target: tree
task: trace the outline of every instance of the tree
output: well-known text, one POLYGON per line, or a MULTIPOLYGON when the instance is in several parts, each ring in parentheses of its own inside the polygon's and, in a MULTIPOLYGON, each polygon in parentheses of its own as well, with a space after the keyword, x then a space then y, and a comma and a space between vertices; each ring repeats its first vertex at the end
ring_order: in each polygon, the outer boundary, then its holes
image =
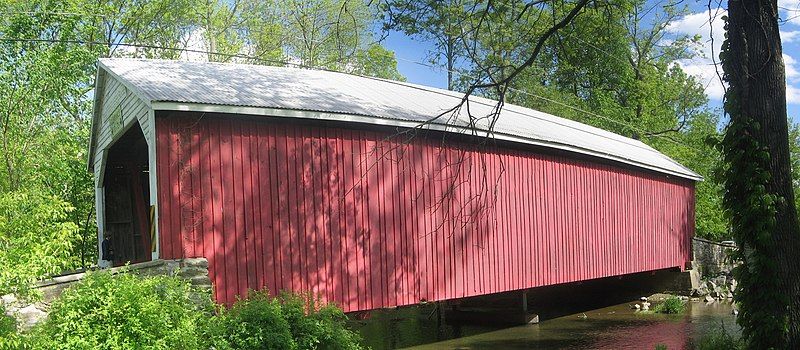
POLYGON ((75 223, 69 221, 68 213, 74 209, 67 203, 54 196, 41 193, 8 192, 0 195, 0 267, 0 295, 11 293, 26 297, 31 295, 31 287, 36 280, 61 271, 70 266, 69 255, 71 251, 72 238, 78 229, 75 223))
POLYGON ((362 55, 374 44, 372 28, 372 23, 376 15, 368 4, 362 1, 330 0, 298 1, 293 0, 284 2, 283 16, 287 30, 286 45, 287 58, 306 66, 317 67, 346 72, 352 71, 357 56, 362 55))
POLYGON ((209 0, 198 0, 193 21, 193 36, 199 36, 208 61, 231 62, 243 62, 268 65, 297 65, 399 80, 403 79, 397 70, 395 56, 374 40, 373 23, 377 17, 376 9, 364 2, 348 0, 328 0, 306 1, 287 0, 273 1, 240 0, 232 1, 209 0))
POLYGON ((280 18, 281 14, 281 8, 277 6, 275 2, 251 0, 221 1, 217 0, 202 0, 195 4, 194 24, 195 28, 192 36, 199 36, 202 40, 208 61, 229 62, 236 55, 244 55, 256 58, 249 63, 270 62, 275 65, 283 60, 283 25, 280 18))
POLYGON ((387 20, 384 26, 385 30, 398 30, 408 35, 432 42, 433 46, 429 53, 429 61, 435 65, 439 65, 443 60, 447 75, 447 89, 454 89, 455 78, 453 74, 457 61, 463 56, 463 49, 461 39, 461 21, 464 15, 464 9, 470 7, 469 2, 462 0, 450 0, 444 1, 430 0, 426 1, 390 0, 381 5, 387 13, 387 20))
POLYGON ((743 264, 734 271, 740 283, 735 293, 740 306, 740 314, 737 319, 743 330, 743 337, 750 348, 800 348, 800 258, 800 233, 792 183, 786 102, 785 70, 778 24, 778 8, 775 0, 753 0, 749 1, 730 1, 725 25, 726 37, 720 56, 724 73, 723 78, 728 84, 723 107, 730 118, 722 144, 722 148, 726 165, 724 205, 731 222, 733 236, 739 247, 737 256, 743 264))
MULTIPOLYGON (((58 270, 84 266, 83 262, 93 261, 95 247, 84 244, 95 237, 94 223, 90 221, 94 208, 91 175, 85 171, 86 147, 89 137, 88 112, 91 108, 87 96, 93 85, 88 78, 95 70, 92 64, 99 52, 106 48, 101 45, 76 45, 68 40, 87 40, 96 31, 88 29, 80 23, 88 18, 68 14, 81 9, 81 4, 70 1, 34 2, 0 4, 6 14, 0 21, 0 31, 4 38, 14 38, 0 41, 0 97, 4 102, 0 104, 0 115, 2 115, 0 152, 3 166, 0 172, 0 195, 14 193, 30 197, 53 196, 54 205, 63 204, 74 209, 63 214, 80 230, 75 230, 59 248, 70 249, 69 254, 62 254, 50 248, 48 253, 63 258, 58 270), (61 40, 55 43, 36 42, 30 40, 61 40)), ((11 271, 26 271, 11 265, 2 267, 11 271)), ((42 243, 41 249, 46 249, 47 241, 32 241, 42 243)), ((11 252, 2 249, 0 255, 11 252)), ((52 232, 41 232, 42 237, 52 232)), ((88 17, 94 24, 95 17, 88 17)))
POLYGON ((323 45, 311 40, 304 41, 295 37, 299 31, 288 32, 286 28, 312 27, 294 21, 287 14, 305 3, 287 0, 264 1, 246 0, 130 0, 48 0, 16 1, 0 0, 0 109, 0 212, 0 294, 17 289, 22 291, 30 281, 48 274, 84 267, 96 261, 96 227, 94 221, 94 182, 86 167, 96 62, 99 57, 133 57, 174 59, 184 57, 191 40, 201 37, 206 47, 191 48, 215 52, 203 54, 201 58, 214 61, 241 61, 249 63, 282 65, 291 58, 292 46, 313 46, 314 66, 394 79, 400 79, 393 53, 372 40, 375 18, 373 8, 360 1, 344 0, 316 1, 314 10, 305 12, 328 37, 313 37, 328 42, 323 45), (42 222, 32 223, 13 216, 24 212, 1 208, 5 202, 36 212, 53 213, 51 217, 38 216, 42 222))
POLYGON ((405 81, 405 78, 397 70, 397 64, 394 52, 386 49, 377 43, 374 43, 365 50, 358 51, 353 59, 354 63, 351 69, 351 73, 368 76, 377 77, 399 81, 405 81))
MULTIPOLYGON (((721 186, 714 174, 720 163, 719 151, 714 147, 718 133, 713 112, 707 108, 708 100, 700 83, 681 69, 675 61, 693 57, 698 37, 672 34, 667 31, 672 22, 689 12, 679 4, 669 3, 660 5, 637 0, 608 3, 590 3, 568 24, 545 41, 535 62, 518 74, 503 92, 503 98, 507 101, 592 125, 624 135, 637 137, 700 173, 706 180, 697 184, 697 230, 699 236, 714 239, 729 239, 721 208, 721 186)), ((466 72, 455 81, 455 88, 467 92, 476 80, 501 81, 523 64, 535 47, 539 38, 553 23, 567 15, 574 7, 574 3, 540 2, 540 6, 531 7, 524 1, 499 1, 477 5, 449 20, 463 29, 459 34, 463 57, 459 69, 466 72)), ((391 13, 416 13, 415 18, 426 18, 419 12, 436 10, 426 2, 401 2, 402 6, 391 13)), ((499 99, 498 89, 488 88, 476 92, 499 99)), ((427 22, 421 22, 421 30, 429 30, 427 22)), ((403 18, 413 26, 415 20, 403 18)))
POLYGON ((61 0, 61 2, 70 2, 74 4, 71 10, 56 20, 76 19, 75 28, 78 32, 71 39, 102 43, 98 53, 99 57, 126 56, 130 57, 174 59, 180 57, 180 49, 186 46, 193 18, 191 9, 194 4, 189 0, 102 0, 98 1, 72 0, 61 0), (165 50, 158 47, 175 48, 175 50, 165 50), (83 17, 83 13, 92 15, 83 17))

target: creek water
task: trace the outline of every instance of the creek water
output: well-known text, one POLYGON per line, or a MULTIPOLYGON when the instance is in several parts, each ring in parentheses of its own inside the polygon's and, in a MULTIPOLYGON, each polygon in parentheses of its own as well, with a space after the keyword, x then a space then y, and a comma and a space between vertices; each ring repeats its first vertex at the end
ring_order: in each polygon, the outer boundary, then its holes
POLYGON ((731 334, 739 334, 730 302, 687 302, 684 314, 670 315, 636 311, 631 308, 635 301, 611 306, 544 320, 538 324, 514 327, 454 325, 440 323, 435 316, 436 309, 431 305, 406 308, 373 314, 365 321, 356 321, 355 328, 359 330, 367 345, 377 350, 411 347, 415 349, 651 349, 663 344, 669 349, 691 349, 694 342, 705 334, 721 327, 731 334))

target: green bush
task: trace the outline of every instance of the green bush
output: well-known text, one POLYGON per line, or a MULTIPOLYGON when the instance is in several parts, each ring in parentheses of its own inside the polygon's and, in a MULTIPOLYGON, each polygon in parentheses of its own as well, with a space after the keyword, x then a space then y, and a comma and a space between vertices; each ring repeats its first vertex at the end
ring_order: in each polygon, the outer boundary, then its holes
POLYGON ((740 339, 730 334, 725 329, 723 325, 714 329, 710 332, 706 334, 697 341, 693 348, 696 350, 731 350, 746 349, 740 339))
POLYGON ((26 333, 18 334, 13 320, 0 319, 0 350, 59 349, 81 350, 86 349, 117 350, 125 349, 232 350, 285 349, 289 350, 310 349, 361 349, 359 336, 345 327, 346 317, 342 311, 333 305, 325 305, 312 297, 287 294, 274 298, 263 292, 252 292, 250 298, 238 301, 229 311, 220 306, 215 314, 209 297, 198 303, 197 291, 193 291, 188 283, 178 278, 165 276, 141 277, 127 273, 115 275, 106 272, 88 273, 81 282, 68 289, 53 303, 47 320, 26 333))
POLYGON ((8 336, 12 335, 16 333, 16 323, 15 319, 6 315, 4 307, 0 304, 0 340, 8 336))
POLYGON ((359 336, 345 327, 345 323, 347 319, 342 310, 331 304, 321 304, 319 300, 309 295, 300 295, 283 293, 280 298, 283 309, 283 313, 289 324, 295 341, 299 349, 361 349, 359 336))
POLYGON ((16 349, 20 347, 20 341, 19 337, 17 333, 16 320, 13 318, 5 315, 5 311, 4 307, 0 304, 0 350, 12 349, 16 349))
POLYGON ((74 210, 70 205, 56 197, 34 192, 8 192, 0 195, 0 295, 13 293, 20 297, 28 297, 34 282, 48 275, 60 272, 69 266, 69 257, 72 247, 71 242, 78 229, 75 223, 69 221, 69 214, 74 210))
POLYGON ((104 349, 108 350, 125 349, 203 349, 201 334, 205 323, 211 314, 210 303, 205 307, 192 301, 192 290, 188 283, 177 278, 164 276, 152 277, 140 277, 130 274, 91 273, 78 284, 66 290, 52 306, 48 320, 29 335, 34 348, 51 349, 104 349))
POLYGON ((332 305, 323 305, 311 297, 285 293, 278 298, 271 297, 266 292, 251 292, 250 298, 238 301, 228 312, 221 310, 216 319, 216 325, 209 327, 211 334, 207 337, 212 340, 211 346, 218 349, 361 349, 360 340, 357 334, 347 329, 345 325, 346 317, 340 309, 332 305))
POLYGON ((679 297, 671 295, 666 298, 660 303, 655 306, 653 310, 658 313, 673 314, 678 314, 683 313, 685 308, 685 304, 679 297))
POLYGON ((239 349, 296 349, 290 330, 289 324, 283 316, 281 306, 277 300, 270 297, 264 293, 254 293, 250 298, 238 301, 227 313, 222 308, 217 317, 213 331, 217 333, 211 336, 213 344, 216 348, 239 349))

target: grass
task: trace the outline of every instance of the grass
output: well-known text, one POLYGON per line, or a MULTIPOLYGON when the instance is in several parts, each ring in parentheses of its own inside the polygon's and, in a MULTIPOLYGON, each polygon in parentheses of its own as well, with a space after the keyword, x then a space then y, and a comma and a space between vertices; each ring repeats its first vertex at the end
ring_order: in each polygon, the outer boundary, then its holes
POLYGON ((692 349, 699 350, 731 350, 746 349, 740 339, 728 333, 722 325, 720 327, 716 328, 699 339, 692 349))
MULTIPOLYGON (((725 330, 724 325, 722 325, 713 329, 708 333, 704 335, 691 345, 689 348, 695 350, 744 350, 745 347, 740 339, 735 336, 730 334, 725 330)), ((668 350, 667 346, 663 344, 655 344, 655 350, 668 350)))
POLYGON ((679 314, 684 312, 685 308, 685 304, 683 300, 676 296, 669 296, 664 300, 660 303, 654 306, 653 311, 658 313, 671 314, 679 314))

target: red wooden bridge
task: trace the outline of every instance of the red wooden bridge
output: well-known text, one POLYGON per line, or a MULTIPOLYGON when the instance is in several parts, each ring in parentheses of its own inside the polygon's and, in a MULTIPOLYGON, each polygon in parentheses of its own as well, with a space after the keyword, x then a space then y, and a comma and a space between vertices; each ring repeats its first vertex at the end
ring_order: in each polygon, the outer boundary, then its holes
MULTIPOLYGON (((490 141, 473 133, 487 127, 464 128, 464 114, 450 116, 447 123, 431 122, 429 117, 461 99, 458 93, 407 84, 327 72, 269 67, 141 60, 102 60, 98 80, 141 102, 146 116, 126 119, 123 99, 123 134, 140 133, 148 145, 147 173, 135 172, 150 179, 148 191, 158 219, 151 224, 155 243, 152 258, 207 257, 216 299, 229 304, 252 289, 311 291, 342 306, 348 312, 468 297, 671 268, 683 269, 691 259, 691 238, 694 232, 694 183, 699 176, 641 142, 522 107, 507 106, 493 127, 490 141)), ((95 134, 101 135, 106 110, 115 108, 107 89, 96 105, 95 134)), ((113 159, 103 160, 99 136, 93 135, 95 173, 104 173, 113 159)), ((475 98, 470 107, 473 114, 489 113, 493 101, 475 98)), ((107 207, 98 202, 98 218, 101 223, 107 207)), ((103 193, 103 176, 99 176, 98 189, 103 193)))

